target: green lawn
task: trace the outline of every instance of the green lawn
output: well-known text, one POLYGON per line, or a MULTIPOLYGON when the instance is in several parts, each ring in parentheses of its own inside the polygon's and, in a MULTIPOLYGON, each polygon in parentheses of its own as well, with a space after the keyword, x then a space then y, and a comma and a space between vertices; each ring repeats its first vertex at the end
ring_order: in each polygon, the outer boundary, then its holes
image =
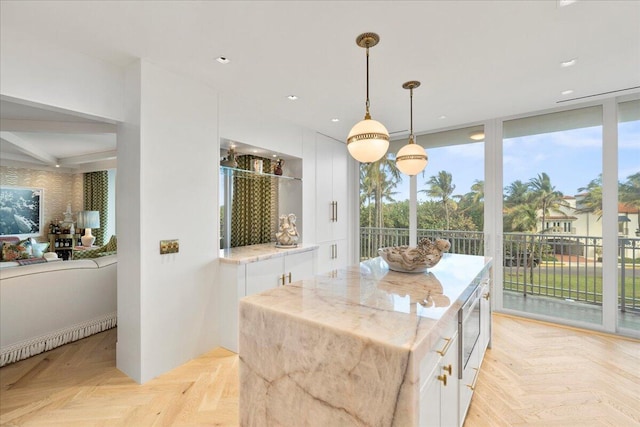
MULTIPOLYGON (((590 276, 563 273, 550 271, 542 272, 534 270, 533 281, 530 281, 530 274, 521 268, 518 274, 511 272, 506 268, 504 275, 504 289, 513 290, 523 292, 523 287, 526 282, 527 293, 571 299, 582 301, 602 303, 602 277, 598 275, 590 276)), ((627 305, 630 305, 630 299, 634 298, 633 277, 625 277, 625 294, 627 298, 627 305)), ((635 306, 640 307, 640 280, 636 279, 635 286, 635 306)), ((618 296, 621 292, 620 279, 618 276, 618 296)))

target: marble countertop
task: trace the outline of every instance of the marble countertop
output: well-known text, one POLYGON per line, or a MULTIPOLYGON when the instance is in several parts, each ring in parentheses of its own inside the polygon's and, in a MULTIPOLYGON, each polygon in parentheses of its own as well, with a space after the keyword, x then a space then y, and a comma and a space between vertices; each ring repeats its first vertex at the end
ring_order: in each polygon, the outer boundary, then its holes
POLYGON ((480 256, 445 254, 440 262, 425 273, 414 274, 391 271, 383 260, 378 257, 348 268, 243 298, 241 303, 260 306, 279 313, 313 322, 324 327, 338 330, 390 345, 425 354, 437 340, 444 323, 438 321, 445 318, 452 321, 474 286, 479 283, 480 277, 491 265, 491 259, 480 256))
POLYGON ((319 246, 310 244, 301 244, 293 248, 286 248, 276 247, 274 242, 273 243, 261 244, 223 249, 220 250, 219 258, 221 262, 235 264, 245 264, 273 258, 282 257, 288 254, 304 252, 316 250, 319 246))
POLYGON ((368 425, 413 426, 424 425, 426 421, 421 418, 419 406, 422 377, 421 361, 430 359, 433 347, 457 325, 457 311, 491 266, 491 258, 453 254, 445 254, 440 262, 425 273, 401 273, 390 271, 382 258, 375 258, 348 268, 245 297, 240 302, 239 366, 240 376, 240 425, 368 425))

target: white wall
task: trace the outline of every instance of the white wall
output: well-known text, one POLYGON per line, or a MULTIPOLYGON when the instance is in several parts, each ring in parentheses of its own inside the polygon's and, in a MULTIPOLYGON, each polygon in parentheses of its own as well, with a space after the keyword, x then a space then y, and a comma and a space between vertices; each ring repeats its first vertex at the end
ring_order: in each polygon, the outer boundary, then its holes
POLYGON ((220 95, 220 114, 219 118, 220 128, 220 137, 247 144, 302 158, 302 150, 303 128, 271 114, 256 109, 251 102, 236 97, 225 95, 220 95))
POLYGON ((45 104, 53 110, 58 109, 78 112, 88 117, 97 117, 120 121, 123 116, 124 71, 120 68, 99 60, 49 44, 45 41, 34 42, 20 35, 3 30, 0 39, 0 49, 2 56, 0 63, 0 90, 3 97, 16 99, 26 103, 31 102, 45 104))
MULTIPOLYGON (((135 347, 135 335, 121 343, 118 337, 118 367, 140 382, 144 382, 183 363, 216 346, 218 342, 215 315, 215 299, 218 246, 216 235, 218 166, 217 95, 211 88, 143 61, 128 71, 140 77, 140 95, 131 93, 132 107, 139 101, 139 133, 137 137, 123 132, 123 143, 119 140, 118 147, 137 144, 137 148, 125 148, 124 151, 139 151, 139 161, 119 161, 119 182, 129 182, 123 175, 140 184, 138 212, 132 212, 131 218, 120 214, 117 219, 119 230, 123 221, 132 232, 118 236, 126 247, 139 251, 139 255, 123 261, 123 268, 119 257, 118 285, 119 291, 119 318, 121 309, 127 310, 127 323, 118 322, 124 330, 135 329, 139 323, 139 351, 120 350, 120 346, 135 347), (159 255, 159 244, 162 239, 179 239, 180 249, 178 254, 159 255), (120 288, 124 293, 139 293, 139 307, 120 300, 120 288), (139 258, 139 272, 134 264, 139 258)), ((137 117, 133 114, 127 117, 126 125, 135 130, 137 117)), ((137 209, 130 207, 120 208, 123 198, 119 198, 118 213, 137 209)))

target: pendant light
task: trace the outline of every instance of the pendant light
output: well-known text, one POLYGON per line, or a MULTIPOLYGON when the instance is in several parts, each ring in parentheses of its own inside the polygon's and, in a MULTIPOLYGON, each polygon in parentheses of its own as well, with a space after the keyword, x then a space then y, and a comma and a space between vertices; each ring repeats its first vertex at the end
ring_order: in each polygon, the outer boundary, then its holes
POLYGON ((401 148, 396 155, 396 165, 401 172, 407 175, 412 176, 417 174, 425 168, 428 162, 428 157, 423 147, 415 142, 413 131, 413 115, 412 108, 413 90, 421 85, 419 81, 408 81, 401 86, 405 89, 409 89, 410 93, 410 128, 409 143, 401 148))
POLYGON ((379 41, 379 36, 374 33, 363 33, 356 38, 356 42, 359 47, 366 48, 366 111, 364 119, 352 127, 347 139, 347 147, 349 152, 352 157, 360 162, 365 163, 375 162, 380 159, 386 154, 389 144, 389 134, 385 126, 375 120, 371 119, 369 109, 370 105, 369 96, 369 48, 375 46, 379 41))

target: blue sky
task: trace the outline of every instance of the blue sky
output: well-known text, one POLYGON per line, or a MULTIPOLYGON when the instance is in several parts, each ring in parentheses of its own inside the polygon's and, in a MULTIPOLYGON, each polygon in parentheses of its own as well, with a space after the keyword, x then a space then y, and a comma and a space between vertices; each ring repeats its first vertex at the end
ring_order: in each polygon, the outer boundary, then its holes
MULTIPOLYGON (((504 164, 503 171, 504 187, 517 180, 526 182, 543 172, 547 173, 556 189, 566 195, 576 195, 579 187, 585 187, 602 172, 602 128, 599 126, 587 128, 522 137, 505 140, 503 148, 504 164)), ((480 180, 484 179, 484 142, 470 144, 428 149, 429 163, 425 170, 424 176, 418 174, 418 190, 428 188, 424 183, 443 169, 452 174, 455 195, 467 193, 476 179, 480 180)), ((619 124, 619 181, 625 181, 630 174, 640 172, 640 121, 634 121, 619 124)), ((408 200, 409 188, 409 180, 405 179, 397 188, 396 200, 408 200)), ((418 193, 418 200, 426 200, 425 193, 418 193)))

